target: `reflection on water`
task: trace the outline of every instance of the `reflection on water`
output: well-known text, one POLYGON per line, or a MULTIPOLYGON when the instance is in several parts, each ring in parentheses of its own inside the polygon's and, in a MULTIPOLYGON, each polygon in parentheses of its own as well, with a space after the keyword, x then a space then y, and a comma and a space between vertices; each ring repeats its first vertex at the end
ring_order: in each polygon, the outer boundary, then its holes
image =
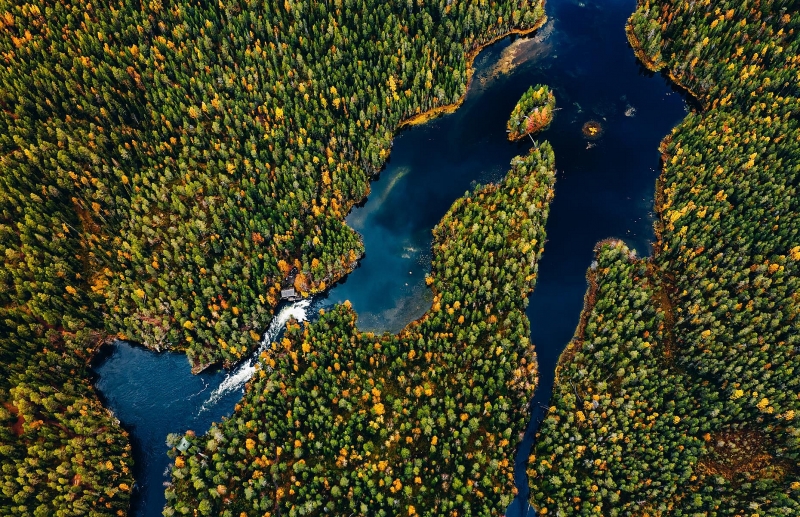
MULTIPOLYGON (((474 79, 478 84, 479 91, 483 91, 489 87, 493 81, 504 75, 509 74, 522 65, 532 65, 551 54, 553 47, 551 36, 554 28, 554 24, 551 20, 529 37, 516 39, 503 49, 499 57, 489 65, 475 74, 474 79)), ((492 56, 487 55, 487 59, 492 59, 492 56)))
MULTIPOLYGON (((548 240, 539 268, 539 277, 527 310, 539 362, 540 381, 533 407, 548 404, 556 359, 576 328, 586 286, 584 273, 591 261, 594 244, 605 237, 617 236, 646 255, 652 234, 653 189, 659 166, 658 143, 684 115, 685 103, 660 77, 651 77, 637 63, 624 38, 624 22, 635 7, 635 0, 607 0, 597 3, 550 0, 547 7, 550 23, 530 38, 505 40, 484 51, 476 61, 476 74, 464 104, 456 113, 401 133, 394 141, 391 157, 379 180, 373 183, 368 202, 351 213, 346 222, 362 234, 367 251, 358 268, 323 299, 283 309, 268 332, 268 341, 276 339, 290 312, 298 318, 314 316, 320 307, 349 299, 358 313, 359 329, 396 332, 430 308, 431 295, 423 280, 430 269, 431 230, 455 200, 477 184, 499 180, 507 172, 512 156, 528 152, 531 140, 508 143, 505 130, 507 118, 520 95, 534 83, 548 84, 555 93, 559 110, 549 129, 534 138, 552 142, 559 172, 547 228, 548 240), (580 130, 589 119, 599 121, 604 131, 597 139, 585 139, 580 130)), ((209 372, 193 377, 184 355, 156 354, 125 344, 112 345, 96 365, 98 391, 132 435, 137 483, 132 515, 159 516, 164 503, 162 483, 166 480, 165 434, 190 429, 204 433, 212 423, 231 413, 254 366, 250 360, 232 372, 209 372)), ((508 511, 508 516, 526 515, 528 489, 524 471, 535 426, 535 417, 517 454, 516 481, 520 494, 508 511)))
POLYGON ((382 183, 380 189, 375 187, 376 183, 371 184, 372 189, 370 202, 352 211, 347 218, 347 224, 352 228, 362 233, 367 230, 367 218, 382 208, 387 198, 391 193, 394 186, 407 175, 409 171, 409 167, 397 167, 390 176, 385 178, 382 183))

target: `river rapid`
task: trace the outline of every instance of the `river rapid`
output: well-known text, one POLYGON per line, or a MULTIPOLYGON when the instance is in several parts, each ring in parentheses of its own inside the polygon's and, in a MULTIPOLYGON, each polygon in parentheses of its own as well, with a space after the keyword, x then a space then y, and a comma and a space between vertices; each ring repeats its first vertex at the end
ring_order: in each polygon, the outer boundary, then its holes
MULTIPOLYGON (((290 316, 300 320, 314 318, 319 309, 349 299, 359 315, 359 329, 396 332, 428 310, 432 297, 423 280, 430 267, 431 231, 452 203, 476 184, 498 180, 507 172, 512 156, 526 153, 533 144, 529 138, 513 144, 507 141, 505 123, 516 101, 529 86, 539 83, 548 84, 556 95, 558 110, 550 129, 532 138, 552 142, 558 171, 555 196, 547 225, 547 240, 536 286, 527 309, 539 362, 540 382, 533 402, 534 414, 517 453, 516 478, 519 495, 507 512, 508 516, 533 515, 527 507, 525 465, 542 409, 549 401, 556 361, 577 326, 586 287, 585 272, 592 260, 594 243, 606 237, 620 237, 643 256, 650 252, 654 185, 659 171, 658 143, 686 114, 685 100, 661 77, 650 74, 639 65, 625 39, 624 23, 635 8, 634 0, 575 1, 548 0, 548 24, 527 38, 508 38, 484 50, 475 61, 475 74, 463 105, 455 113, 399 133, 394 141, 391 156, 365 204, 348 215, 347 223, 363 235, 366 253, 358 268, 324 297, 282 305, 265 334, 262 347, 278 339, 290 316), (603 133, 596 139, 586 138, 580 130, 587 121, 599 121, 603 133)), ((213 422, 231 415, 253 370, 257 353, 230 371, 216 370, 193 376, 184 355, 166 352, 158 354, 122 341, 104 348, 93 364, 99 395, 131 434, 136 480, 131 516, 159 516, 164 505, 164 484, 169 480, 166 435, 191 429, 204 434, 213 422)))

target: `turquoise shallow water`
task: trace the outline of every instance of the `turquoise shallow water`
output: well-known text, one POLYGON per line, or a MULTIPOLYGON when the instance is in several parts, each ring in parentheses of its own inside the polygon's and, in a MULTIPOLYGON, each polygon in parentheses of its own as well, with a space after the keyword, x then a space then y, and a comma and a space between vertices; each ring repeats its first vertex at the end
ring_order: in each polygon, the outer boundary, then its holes
MULTIPOLYGON (((624 21, 636 6, 633 0, 608 0, 596 3, 550 0, 547 8, 550 22, 530 38, 507 39, 483 51, 476 61, 476 74, 463 106, 455 113, 397 135, 388 165, 374 183, 367 203, 351 212, 347 222, 363 235, 367 253, 358 269, 323 298, 283 308, 280 318, 311 317, 322 307, 349 299, 359 314, 360 329, 397 331, 429 309, 431 296, 423 282, 430 263, 431 230, 455 200, 475 184, 501 179, 514 155, 526 153, 533 142, 508 143, 504 124, 516 100, 531 84, 546 83, 555 91, 559 109, 551 127, 534 138, 553 143, 559 178, 547 228, 548 238, 537 285, 528 305, 532 339, 538 355, 541 380, 533 407, 548 404, 556 360, 576 327, 586 286, 585 275, 596 242, 606 237, 621 237, 642 254, 648 254, 652 230, 652 197, 659 166, 658 143, 685 114, 685 101, 659 76, 654 77, 639 66, 625 40, 624 21), (600 122, 604 130, 600 138, 589 142, 581 133, 581 126, 590 119, 600 122)), ((192 376, 184 355, 153 352, 121 342, 107 348, 95 363, 96 386, 106 402, 132 435, 137 483, 131 515, 158 516, 163 506, 163 484, 167 479, 166 434, 192 429, 200 433, 233 410, 251 370, 247 362, 231 372, 218 371, 192 376)), ((527 489, 524 468, 537 421, 534 417, 518 453, 517 483, 521 495, 507 514, 525 515, 527 489)), ((275 323, 268 333, 271 340, 278 336, 282 327, 275 323)))

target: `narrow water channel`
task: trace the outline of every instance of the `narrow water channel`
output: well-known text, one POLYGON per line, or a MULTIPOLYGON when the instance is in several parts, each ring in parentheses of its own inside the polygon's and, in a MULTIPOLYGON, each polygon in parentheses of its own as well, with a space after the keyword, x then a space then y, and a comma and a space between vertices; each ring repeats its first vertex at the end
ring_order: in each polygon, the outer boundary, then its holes
MULTIPOLYGON (((595 242, 606 237, 620 237, 642 254, 648 254, 652 231, 653 190, 659 167, 658 143, 685 115, 685 102, 662 78, 645 73, 637 63, 625 39, 624 22, 635 7, 635 0, 606 0, 596 1, 548 0, 549 23, 530 38, 507 39, 483 51, 476 61, 476 74, 463 106, 454 114, 400 133, 395 139, 389 164, 375 183, 366 205, 351 212, 347 222, 363 235, 367 253, 358 269, 321 299, 285 306, 267 334, 268 341, 276 338, 290 313, 300 318, 312 317, 322 307, 349 299, 359 315, 360 329, 397 331, 429 309, 431 298, 423 277, 429 271, 431 230, 454 201, 475 184, 498 180, 506 173, 512 156, 528 152, 532 141, 507 142, 504 123, 517 99, 531 84, 545 83, 555 91, 559 110, 550 129, 534 138, 552 142, 559 174, 547 228, 548 237, 535 291, 530 298, 527 312, 539 361, 540 383, 534 402, 535 408, 548 404, 557 357, 574 332, 586 287, 585 276, 595 242), (601 137, 589 141, 580 131, 588 120, 598 121, 604 128, 601 137)), ((251 370, 248 362, 231 372, 218 371, 192 376, 184 355, 156 354, 123 342, 107 348, 95 363, 98 391, 132 436, 137 481, 131 516, 159 516, 164 505, 163 484, 168 478, 165 440, 167 433, 206 432, 212 422, 231 414, 251 370)), ((517 455, 517 483, 520 494, 508 511, 509 516, 526 515, 527 486, 524 470, 537 421, 534 417, 517 455)))

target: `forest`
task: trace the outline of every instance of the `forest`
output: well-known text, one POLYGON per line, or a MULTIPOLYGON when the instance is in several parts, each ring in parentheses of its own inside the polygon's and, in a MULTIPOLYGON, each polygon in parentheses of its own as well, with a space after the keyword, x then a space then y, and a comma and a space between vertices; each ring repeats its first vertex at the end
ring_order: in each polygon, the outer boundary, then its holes
POLYGON ((464 94, 471 73, 467 59, 483 45, 513 31, 532 30, 545 20, 542 0, 385 3, 362 0, 260 2, 256 0, 207 1, 68 1, 0 2, 0 358, 4 368, 0 380, 0 515, 125 515, 133 482, 129 440, 114 417, 101 406, 90 384, 88 364, 100 345, 116 338, 134 341, 154 350, 184 350, 197 373, 212 364, 233 365, 257 345, 285 286, 305 296, 326 289, 353 268, 364 250, 359 236, 342 223, 347 211, 368 194, 370 178, 379 171, 390 151, 393 134, 404 119, 457 101, 464 94))
POLYGON ((174 463, 165 516, 186 514, 196 507, 201 515, 371 515, 380 516, 503 515, 513 496, 513 451, 529 417, 528 406, 538 378, 525 305, 535 282, 545 237, 544 230, 555 180, 554 157, 550 144, 544 143, 524 157, 516 157, 501 184, 478 187, 456 201, 434 230, 432 270, 426 280, 434 294, 432 309, 397 335, 359 332, 355 313, 347 302, 322 315, 316 323, 290 324, 284 338, 262 354, 258 369, 234 415, 203 436, 172 436, 174 463), (177 447, 183 439, 191 445, 183 451, 177 447))
MULTIPOLYGON (((481 46, 511 32, 536 28, 545 18, 541 0, 382 3, 369 0, 202 1, 197 0, 0 2, 0 480, 1 515, 125 515, 133 483, 130 444, 117 419, 102 407, 91 385, 89 363, 100 345, 119 337, 158 350, 184 350, 197 372, 213 364, 233 365, 256 346, 285 287, 304 296, 325 290, 353 268, 364 251, 360 238, 342 222, 389 155, 394 132, 405 121, 458 102, 467 89, 470 58, 481 46)), ((661 142, 663 168, 656 190, 656 238, 652 259, 638 258, 618 240, 599 243, 579 327, 560 360, 550 410, 542 423, 529 464, 531 502, 540 515, 800 515, 800 378, 797 374, 800 200, 800 3, 796 0, 642 0, 626 30, 637 57, 653 72, 663 72, 702 105, 661 142)), ((295 325, 267 352, 236 413, 203 436, 186 433, 187 453, 175 448, 167 514, 250 514, 499 515, 513 492, 511 459, 537 376, 523 307, 534 283, 554 177, 552 150, 544 144, 516 161, 504 181, 464 195, 436 228, 430 285, 437 299, 427 315, 397 336, 360 333, 352 309, 340 305, 311 325, 295 325)))
POLYGON ((508 139, 512 141, 519 140, 530 134, 546 129, 551 122, 555 113, 556 105, 555 96, 547 85, 536 85, 530 87, 522 96, 513 109, 507 124, 508 133, 508 139))
POLYGON ((663 170, 656 187, 656 238, 651 259, 637 259, 619 242, 602 242, 587 275, 590 285, 578 330, 560 359, 550 410, 540 428, 528 467, 532 504, 540 515, 713 515, 784 516, 800 514, 800 378, 795 370, 800 349, 797 318, 800 307, 800 198, 797 193, 800 171, 800 6, 795 0, 695 2, 653 0, 641 2, 627 25, 628 38, 638 57, 651 71, 662 71, 699 101, 703 108, 690 114, 661 144, 663 170))

